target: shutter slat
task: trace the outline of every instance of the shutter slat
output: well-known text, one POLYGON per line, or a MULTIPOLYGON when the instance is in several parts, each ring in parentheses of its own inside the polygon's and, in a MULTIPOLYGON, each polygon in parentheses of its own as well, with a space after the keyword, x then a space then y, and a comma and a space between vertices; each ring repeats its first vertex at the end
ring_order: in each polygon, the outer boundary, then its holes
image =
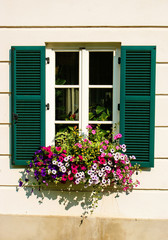
POLYGON ((130 46, 123 46, 121 49, 121 88, 120 111, 120 131, 123 136, 121 143, 125 143, 127 146, 127 151, 128 155, 135 155, 137 160, 133 162, 140 163, 142 167, 153 167, 154 163, 154 117, 155 95, 155 73, 156 51, 156 47, 130 46))
POLYGON ((31 160, 34 153, 40 146, 45 145, 45 47, 12 47, 12 66, 13 88, 13 112, 18 115, 18 120, 16 124, 13 120, 13 164, 18 165, 26 165, 27 161, 31 160))

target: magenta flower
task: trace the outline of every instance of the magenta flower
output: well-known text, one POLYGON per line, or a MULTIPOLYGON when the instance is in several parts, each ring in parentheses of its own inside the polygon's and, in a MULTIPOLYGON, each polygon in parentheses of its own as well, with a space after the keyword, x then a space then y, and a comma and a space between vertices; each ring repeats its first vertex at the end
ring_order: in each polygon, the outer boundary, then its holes
POLYGON ((100 164, 105 164, 106 162, 104 158, 101 158, 100 160, 100 164))
POLYGON ((107 146, 103 146, 103 149, 106 150, 107 148, 107 146))
POLYGON ((83 160, 83 157, 80 155, 78 155, 79 159, 82 160, 83 160))
POLYGON ((69 175, 68 174, 68 178, 71 182, 73 180, 73 176, 69 175))
POLYGON ((110 153, 107 154, 109 155, 107 156, 112 157, 112 154, 110 153))
POLYGON ((86 129, 87 128, 88 129, 92 129, 91 125, 87 125, 86 129))
POLYGON ((86 170, 86 167, 85 166, 81 166, 81 170, 84 171, 86 170))
POLYGON ((73 174, 76 174, 78 172, 77 169, 73 168, 72 171, 73 174))
POLYGON ((109 144, 109 141, 107 140, 104 141, 106 142, 104 143, 109 144))
POLYGON ((94 130, 92 130, 92 134, 95 135, 96 133, 96 131, 94 130))
POLYGON ((67 179, 66 175, 64 175, 66 174, 62 175, 62 179, 60 180, 65 181, 67 180, 67 179))
POLYGON ((58 152, 61 151, 61 147, 56 147, 56 149, 58 152))

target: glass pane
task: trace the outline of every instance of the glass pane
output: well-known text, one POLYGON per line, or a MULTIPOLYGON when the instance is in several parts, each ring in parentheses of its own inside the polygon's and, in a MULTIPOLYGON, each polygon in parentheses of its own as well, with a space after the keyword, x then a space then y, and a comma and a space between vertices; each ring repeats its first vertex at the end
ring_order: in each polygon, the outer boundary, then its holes
POLYGON ((55 132, 58 133, 56 132, 61 132, 70 131, 69 127, 72 128, 78 128, 78 124, 56 124, 55 127, 55 132))
POLYGON ((79 83, 79 53, 77 52, 56 52, 56 70, 55 68, 56 74, 56 80, 55 84, 60 85, 78 85, 79 83))
POLYGON ((71 88, 72 89, 68 88, 64 89, 55 89, 55 101, 56 106, 55 119, 58 120, 78 120, 79 118, 79 89, 71 88))
POLYGON ((113 83, 113 52, 90 52, 89 55, 89 84, 92 85, 112 85, 113 83))
POLYGON ((111 121, 112 119, 112 89, 89 89, 89 120, 106 121, 111 121))

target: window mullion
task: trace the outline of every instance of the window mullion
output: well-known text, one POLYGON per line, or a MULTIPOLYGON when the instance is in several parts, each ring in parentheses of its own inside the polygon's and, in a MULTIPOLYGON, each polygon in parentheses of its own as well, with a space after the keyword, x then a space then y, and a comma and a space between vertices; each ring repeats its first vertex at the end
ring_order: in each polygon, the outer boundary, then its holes
POLYGON ((87 124, 88 126, 89 112, 89 88, 88 90, 89 84, 89 53, 87 50, 83 49, 81 51, 81 86, 80 90, 81 94, 81 119, 80 117, 81 126, 80 126, 83 133, 87 133, 86 128, 87 124))

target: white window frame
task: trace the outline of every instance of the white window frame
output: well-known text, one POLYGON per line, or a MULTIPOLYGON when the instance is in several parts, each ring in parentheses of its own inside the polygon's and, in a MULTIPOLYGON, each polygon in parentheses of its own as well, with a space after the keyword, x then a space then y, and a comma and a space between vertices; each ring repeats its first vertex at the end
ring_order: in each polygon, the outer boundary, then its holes
POLYGON ((120 47, 106 44, 101 45, 93 44, 82 47, 84 45, 76 44, 79 46, 76 46, 73 44, 68 47, 63 45, 60 46, 56 44, 52 48, 46 49, 46 57, 50 57, 50 63, 46 65, 46 103, 49 103, 50 109, 46 111, 46 145, 55 145, 55 124, 63 123, 68 124, 79 124, 79 128, 82 132, 86 133, 86 126, 89 124, 98 124, 96 123, 105 124, 113 124, 113 126, 116 126, 115 131, 118 131, 119 116, 118 105, 120 101, 120 66, 118 63, 118 59, 120 56, 120 47), (98 52, 102 51, 113 52, 113 85, 89 85, 89 53, 90 51, 98 52), (71 51, 79 51, 79 85, 55 85, 55 52, 68 52, 71 51), (113 88, 113 121, 89 121, 89 88, 103 88, 101 87, 108 88, 113 88), (60 120, 55 121, 55 88, 69 88, 67 87, 74 88, 79 88, 79 121, 64 121, 60 120))

